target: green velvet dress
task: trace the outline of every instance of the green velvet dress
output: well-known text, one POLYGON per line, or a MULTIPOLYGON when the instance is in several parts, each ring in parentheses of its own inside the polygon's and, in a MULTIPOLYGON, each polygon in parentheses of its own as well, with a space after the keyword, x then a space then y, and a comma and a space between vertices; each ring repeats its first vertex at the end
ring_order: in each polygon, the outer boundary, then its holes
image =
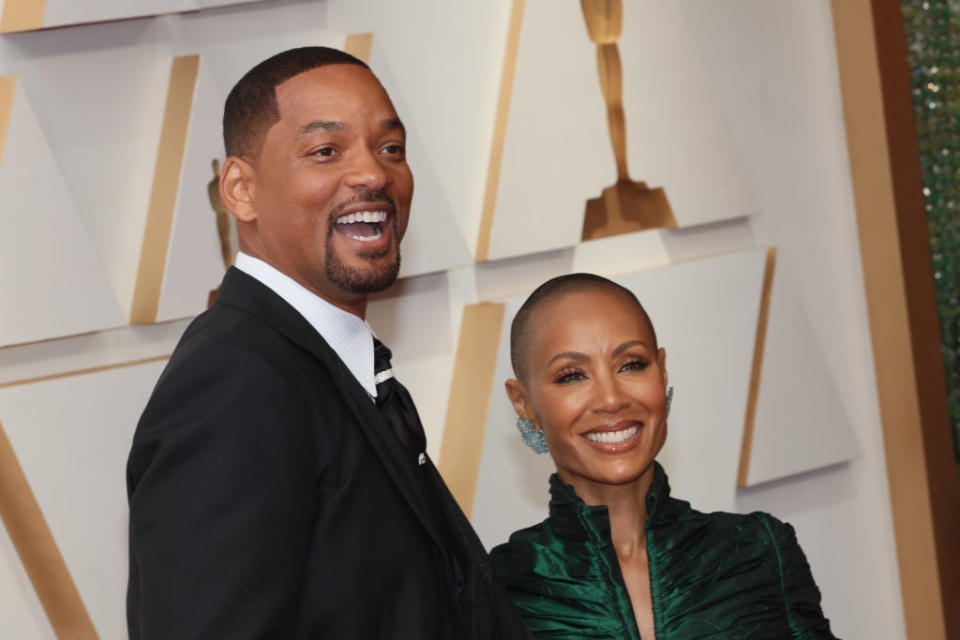
MULTIPOLYGON (((653 612, 657 640, 737 640, 742 639, 801 640, 834 638, 820 608, 820 594, 791 527, 767 514, 702 513, 692 509, 689 503, 670 497, 666 475, 658 463, 647 499, 646 533, 653 612)), ((494 568, 536 638, 636 640, 640 638, 630 601, 611 540, 607 506, 588 506, 554 474, 550 480, 550 515, 543 523, 515 532, 508 542, 491 551, 494 568)))

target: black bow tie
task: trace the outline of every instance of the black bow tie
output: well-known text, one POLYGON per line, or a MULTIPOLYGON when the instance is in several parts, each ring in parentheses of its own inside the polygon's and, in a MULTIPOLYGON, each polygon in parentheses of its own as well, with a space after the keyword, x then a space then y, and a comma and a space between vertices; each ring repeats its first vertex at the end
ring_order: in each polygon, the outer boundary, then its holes
POLYGON ((407 390, 393 375, 391 364, 391 350, 374 337, 374 365, 377 394, 376 403, 381 414, 391 427, 406 453, 421 465, 426 462, 426 440, 425 433, 414 404, 407 390))

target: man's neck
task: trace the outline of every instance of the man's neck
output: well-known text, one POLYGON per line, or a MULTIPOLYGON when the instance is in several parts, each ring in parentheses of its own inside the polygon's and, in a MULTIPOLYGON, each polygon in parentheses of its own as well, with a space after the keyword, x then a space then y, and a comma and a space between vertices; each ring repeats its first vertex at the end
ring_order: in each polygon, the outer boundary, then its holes
POLYGON ((367 304, 367 296, 363 294, 350 294, 341 290, 331 283, 325 288, 318 287, 311 282, 299 278, 293 273, 264 252, 246 243, 240 241, 240 251, 265 263, 296 282, 301 286, 328 303, 365 320, 365 316, 367 304))

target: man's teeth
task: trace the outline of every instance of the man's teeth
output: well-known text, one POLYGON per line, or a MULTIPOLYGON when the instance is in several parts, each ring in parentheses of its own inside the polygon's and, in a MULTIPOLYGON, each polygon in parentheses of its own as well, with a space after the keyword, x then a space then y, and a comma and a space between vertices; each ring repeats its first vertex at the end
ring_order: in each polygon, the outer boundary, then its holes
POLYGON ((388 214, 384 211, 360 211, 355 213, 347 214, 336 219, 336 224, 369 223, 381 223, 386 221, 388 214))
POLYGON ((350 233, 346 233, 347 237, 364 242, 371 242, 377 240, 381 238, 383 234, 382 230, 377 229, 373 235, 365 236, 357 235, 350 233))
POLYGON ((635 425, 619 431, 605 432, 593 432, 585 434, 587 439, 593 442, 610 443, 621 443, 627 440, 636 434, 639 427, 635 425))

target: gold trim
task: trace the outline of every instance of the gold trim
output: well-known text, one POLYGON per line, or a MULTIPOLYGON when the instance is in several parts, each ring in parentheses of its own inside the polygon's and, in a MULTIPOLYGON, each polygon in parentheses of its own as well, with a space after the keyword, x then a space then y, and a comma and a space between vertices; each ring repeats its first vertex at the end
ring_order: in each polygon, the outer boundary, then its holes
POLYGON ((122 362, 70 371, 3 383, 0 383, 0 390, 13 387, 71 377, 130 367, 169 359, 171 355, 163 355, 122 362))
POLYGON ((476 261, 483 262, 488 260, 489 250, 505 142, 523 19, 525 0, 514 0, 511 13, 507 35, 505 55, 497 106, 492 145, 482 207, 476 254, 476 261))
POLYGON ((359 33, 357 34, 351 34, 347 36, 344 47, 345 52, 359 59, 369 65, 371 55, 374 33, 359 33))
POLYGON ((0 77, 0 166, 2 166, 4 149, 7 135, 12 115, 13 104, 15 96, 17 81, 17 76, 12 75, 0 77))
POLYGON ((749 472, 756 416, 757 404, 762 375, 762 367, 765 348, 771 298, 777 253, 777 247, 771 247, 767 250, 756 333, 747 406, 739 465, 737 486, 741 488, 749 486, 749 472))
POLYGON ((46 0, 4 0, 2 14, 0 18, 0 33, 8 33, 35 30, 43 27, 46 5, 46 0))
POLYGON ((485 431, 494 379, 505 308, 504 303, 482 303, 465 306, 463 315, 438 467, 447 485, 468 518, 472 511, 483 448, 485 431))
POLYGON ((199 55, 195 54, 174 58, 172 65, 162 129, 139 263, 131 311, 131 324, 150 324, 156 322, 179 187, 199 63, 199 55))
POLYGON ((2 425, 0 423, 0 517, 4 524, 57 637, 80 640, 97 639, 98 635, 51 532, 2 425))
POLYGON ((955 483, 944 370, 939 350, 939 332, 917 153, 916 131, 910 101, 909 70, 899 3, 865 0, 831 0, 841 91, 873 355, 906 630, 908 637, 938 640, 960 636, 960 610, 955 606, 960 596, 960 506, 955 483))

